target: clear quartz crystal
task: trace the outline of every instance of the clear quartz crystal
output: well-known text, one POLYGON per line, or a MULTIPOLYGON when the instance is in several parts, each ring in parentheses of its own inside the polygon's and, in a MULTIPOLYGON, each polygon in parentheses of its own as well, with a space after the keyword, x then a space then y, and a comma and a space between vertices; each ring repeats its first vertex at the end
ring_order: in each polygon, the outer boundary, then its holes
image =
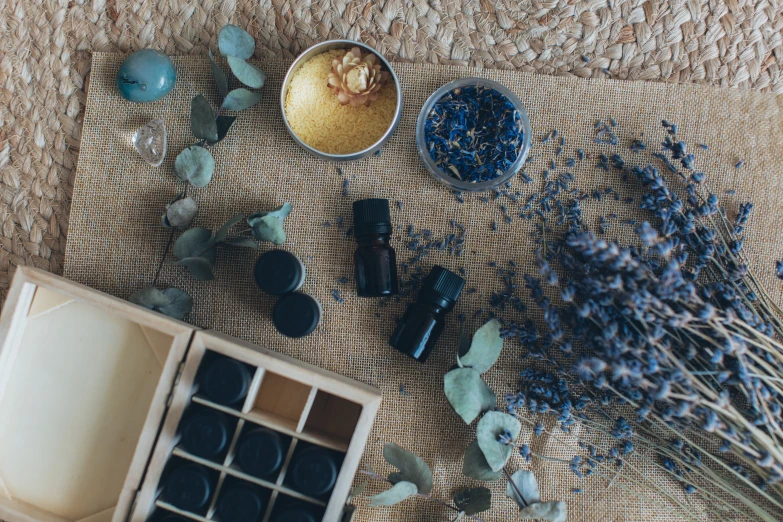
POLYGON ((143 159, 151 165, 156 167, 161 165, 165 157, 167 150, 167 135, 165 125, 163 121, 159 119, 155 119, 138 129, 135 134, 133 140, 133 145, 143 159))

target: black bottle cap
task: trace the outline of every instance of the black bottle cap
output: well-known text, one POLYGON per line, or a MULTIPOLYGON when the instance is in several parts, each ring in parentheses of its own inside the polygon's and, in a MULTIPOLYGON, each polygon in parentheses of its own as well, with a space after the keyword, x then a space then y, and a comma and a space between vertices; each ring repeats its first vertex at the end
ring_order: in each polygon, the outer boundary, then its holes
POLYGON ((337 466, 331 454, 325 450, 315 447, 311 447, 299 452, 292 464, 291 479, 295 490, 308 495, 318 497, 328 492, 333 488, 337 475, 337 466))
POLYGON ((248 485, 237 485, 224 488, 220 495, 216 509, 220 522, 256 522, 260 519, 262 514, 263 502, 260 494, 258 490, 248 485))
POLYGON ((288 337, 296 338, 305 336, 309 334, 316 328, 320 321, 321 315, 321 308, 319 303, 315 299, 308 295, 300 292, 297 292, 281 296, 275 305, 273 312, 273 322, 278 331, 282 334, 288 337))
POLYGON ((315 517, 308 509, 301 507, 290 507, 284 509, 271 518, 272 522, 317 522, 315 517))
POLYGON ((241 470, 253 476, 262 477, 269 476, 278 471, 282 463, 283 455, 281 441, 278 434, 265 428, 258 428, 249 432, 241 438, 237 450, 237 460, 241 470))
POLYGON ((354 235, 357 237, 369 234, 390 234, 392 230, 389 203, 388 199, 374 198, 354 201, 353 206, 354 228, 354 235))
POLYGON ((296 291, 300 288, 305 276, 305 267, 296 256, 287 251, 276 249, 268 252, 261 256, 256 263, 254 271, 255 281, 261 290, 274 295, 281 295, 296 291))
POLYGON ((192 512, 198 511, 204 508, 209 500, 212 487, 209 478, 204 470, 194 465, 185 465, 174 469, 169 475, 166 480, 164 488, 164 497, 171 504, 181 509, 192 512))
POLYGON ((192 413, 188 413, 183 422, 181 433, 181 444, 190 454, 206 458, 214 457, 220 454, 225 448, 228 442, 228 418, 220 412, 206 409, 200 409, 192 413))
POLYGON ((462 277, 436 264, 422 283, 421 292, 434 294, 453 305, 459 297, 466 282, 462 277))
POLYGON ((244 364, 236 360, 226 357, 220 357, 210 362, 200 380, 200 390, 207 398, 216 403, 224 405, 232 405, 242 400, 247 394, 251 378, 250 373, 244 364))

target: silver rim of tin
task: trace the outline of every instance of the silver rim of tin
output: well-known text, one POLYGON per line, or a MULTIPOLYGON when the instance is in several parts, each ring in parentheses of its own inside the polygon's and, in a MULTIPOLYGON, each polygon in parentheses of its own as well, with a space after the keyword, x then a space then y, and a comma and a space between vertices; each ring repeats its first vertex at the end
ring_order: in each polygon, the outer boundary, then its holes
POLYGON ((311 46, 300 54, 288 69, 282 84, 280 98, 280 109, 287 130, 297 144, 310 153, 321 158, 337 162, 351 161, 365 157, 381 149, 395 131, 400 121, 402 110, 402 93, 399 80, 394 69, 381 53, 367 44, 351 40, 328 40, 311 46), (376 55, 390 73, 396 90, 397 101, 392 122, 381 138, 369 147, 359 151, 347 154, 330 154, 311 147, 302 141, 293 130, 288 121, 285 109, 285 101, 290 81, 304 62, 317 55, 330 50, 350 48, 355 46, 359 47, 376 55))

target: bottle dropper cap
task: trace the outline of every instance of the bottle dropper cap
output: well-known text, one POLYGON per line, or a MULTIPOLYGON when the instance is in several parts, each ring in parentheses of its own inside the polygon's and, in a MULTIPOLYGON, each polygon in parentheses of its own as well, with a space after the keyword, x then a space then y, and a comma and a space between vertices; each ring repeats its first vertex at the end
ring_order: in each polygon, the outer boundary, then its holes
POLYGON ((371 198, 353 202, 354 230, 354 235, 357 237, 370 234, 390 234, 392 230, 389 202, 387 199, 375 198, 371 198))
POLYGON ((436 264, 422 283, 420 294, 430 297, 436 297, 448 302, 443 305, 449 309, 453 307, 460 295, 465 284, 465 280, 458 275, 436 264))

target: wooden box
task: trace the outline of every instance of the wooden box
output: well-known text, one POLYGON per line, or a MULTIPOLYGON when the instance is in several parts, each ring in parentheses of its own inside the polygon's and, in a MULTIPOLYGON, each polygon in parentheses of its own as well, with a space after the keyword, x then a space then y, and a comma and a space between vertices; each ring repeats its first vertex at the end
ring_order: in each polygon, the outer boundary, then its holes
POLYGON ((205 331, 36 269, 18 268, 0 319, 0 518, 7 521, 76 522, 143 522, 165 513, 175 513, 189 520, 225 522, 214 511, 223 483, 241 481, 265 493, 264 508, 257 522, 269 522, 277 506, 292 502, 306 504, 323 522, 339 521, 382 396, 377 389, 260 347, 214 332, 205 331), (188 408, 207 408, 231 419, 232 431, 226 451, 219 458, 207 459, 191 455, 179 445, 178 425, 188 408), (215 481, 208 507, 201 513, 191 513, 170 505, 161 495, 160 481, 168 465, 176 460, 191 463, 213 475, 215 481), (294 489, 285 476, 298 447, 328 448, 343 459, 332 491, 315 499, 294 489), (214 403, 198 392, 199 367, 205 357, 227 357, 244 363, 252 375, 245 399, 233 407, 214 403), (237 441, 245 430, 258 426, 275 431, 289 443, 277 477, 257 478, 242 471, 234 460, 237 441))

